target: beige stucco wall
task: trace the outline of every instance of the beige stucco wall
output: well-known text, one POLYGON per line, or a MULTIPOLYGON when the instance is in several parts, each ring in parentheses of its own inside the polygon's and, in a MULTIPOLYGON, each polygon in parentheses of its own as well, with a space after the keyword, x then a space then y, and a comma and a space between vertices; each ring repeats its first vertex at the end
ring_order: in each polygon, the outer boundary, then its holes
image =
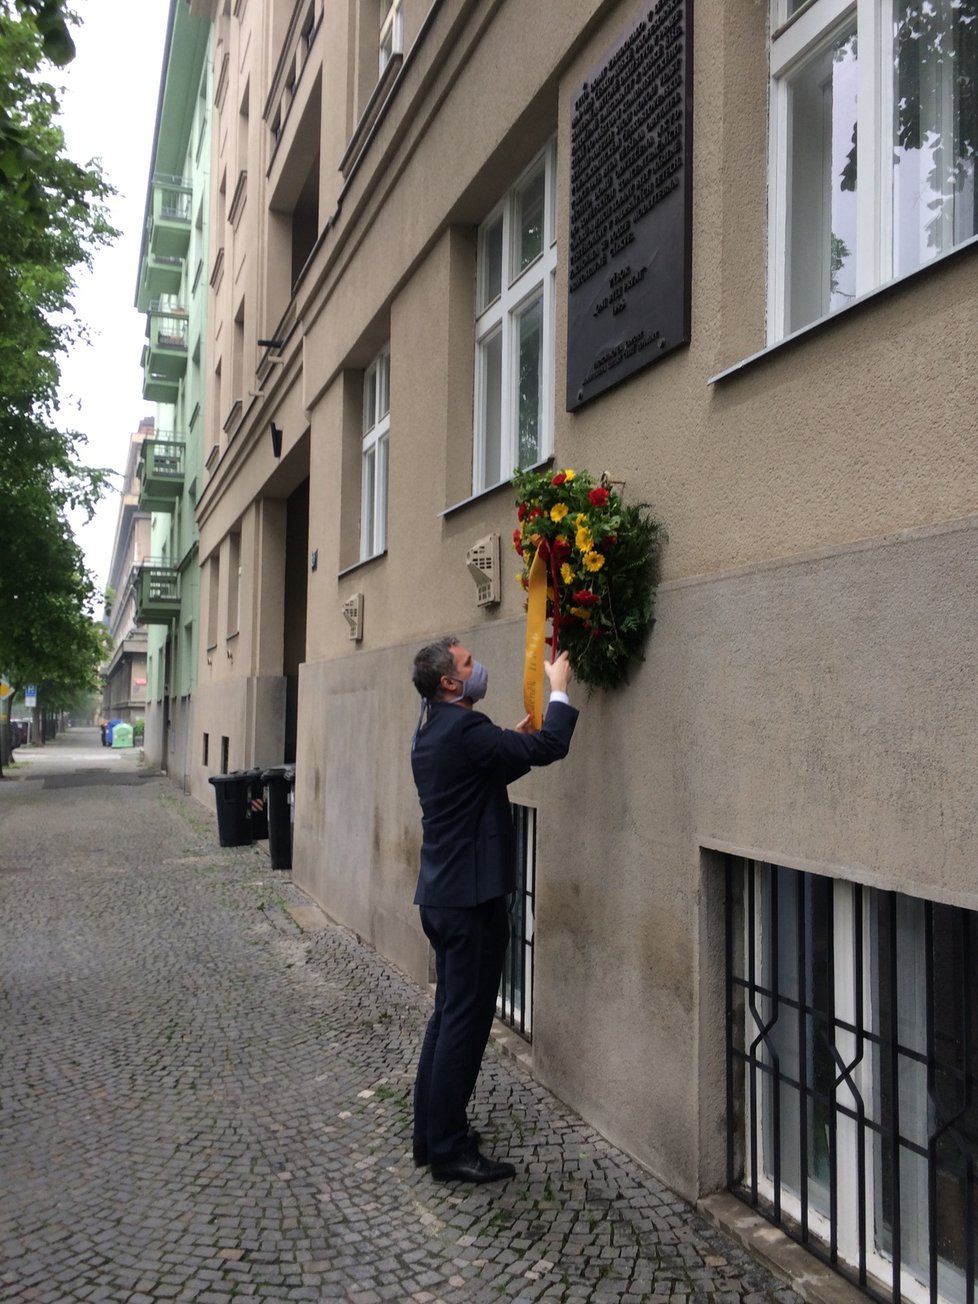
MULTIPOLYGON (((978 670, 978 631, 970 581, 978 556, 978 518, 663 586, 648 659, 625 692, 586 699, 569 759, 512 787, 513 799, 539 808, 533 1059, 538 1075, 687 1196, 722 1184, 724 1157, 722 875, 718 849, 977 908, 973 767, 969 744, 978 726, 973 687, 978 670)), ((331 913, 423 982, 428 951, 409 904, 416 876, 420 817, 409 774, 409 742, 418 703, 408 684, 412 644, 309 665, 302 674, 302 715, 319 723, 305 732, 298 764, 296 874, 331 913)), ((491 670, 486 710, 501 724, 520 715, 516 669, 522 624, 515 621, 455 630, 491 670)))
MULTIPOLYGON (((545 5, 445 0, 358 168, 337 192, 339 206, 297 294, 283 363, 264 376, 233 440, 208 416, 222 446, 200 503, 201 561, 226 550, 229 530, 241 528, 247 593, 233 662, 222 642, 208 667, 203 639, 193 732, 211 732, 211 772, 219 734, 233 735, 231 767, 261 762, 284 698, 278 671, 282 560, 280 505, 306 474, 310 483, 308 628, 299 704, 295 876, 330 912, 423 982, 429 957, 411 905, 420 827, 407 754, 417 708, 408 673, 417 646, 443 631, 457 632, 490 667, 489 712, 501 722, 518 720, 523 608, 512 551, 513 495, 505 487, 442 515, 469 495, 473 375, 474 228, 554 131, 558 137, 556 462, 624 479, 627 498, 650 500, 671 533, 649 657, 624 690, 587 701, 569 760, 514 787, 514 799, 538 806, 538 905, 533 1057, 536 1072, 563 1097, 687 1196, 723 1183, 722 851, 727 850, 978 907, 969 742, 976 730, 973 572, 976 552, 978 261, 968 250, 714 384, 710 378, 766 344, 767 6, 696 6, 692 343, 571 415, 563 411, 570 98, 644 10, 638 3, 567 3, 555 25, 545 5), (391 341, 390 496, 387 555, 349 570, 357 555, 361 370, 391 341), (489 531, 503 537, 502 603, 479 610, 464 552, 489 531), (341 606, 354 592, 364 594, 364 640, 351 643, 341 606), (284 430, 282 460, 270 455, 270 421, 284 430)), ((260 146, 232 275, 265 285, 276 252, 262 241, 260 146)), ((333 77, 345 124, 353 118, 353 74, 333 77)), ((193 790, 209 801, 205 770, 196 767, 193 790)))

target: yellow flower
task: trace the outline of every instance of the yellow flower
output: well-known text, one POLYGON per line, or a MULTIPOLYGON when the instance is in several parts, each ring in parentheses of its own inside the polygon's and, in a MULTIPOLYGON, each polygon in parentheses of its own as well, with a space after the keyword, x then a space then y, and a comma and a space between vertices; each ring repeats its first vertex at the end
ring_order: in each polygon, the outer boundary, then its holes
POLYGON ((551 519, 556 523, 562 520, 568 513, 569 509, 565 503, 559 502, 551 508, 550 515, 551 519))
POLYGON ((570 607, 570 613, 582 620, 589 620, 591 615, 590 611, 586 608, 582 607, 570 607))
POLYGON ((567 481, 572 481, 575 477, 577 473, 573 470, 568 468, 564 470, 564 474, 567 481))
POLYGON ((569 563, 566 562, 562 564, 560 572, 563 582, 568 585, 572 583, 574 578, 574 572, 569 563))
POLYGON ((605 563, 605 558, 603 554, 593 551, 589 551, 583 558, 586 569, 591 572, 596 572, 600 570, 605 563))
POLYGON ((593 537, 586 525, 580 525, 576 532, 576 545, 579 551, 586 554, 590 553, 593 548, 593 537))
POLYGON ((518 581, 524 589, 524 590, 528 588, 528 578, 525 573, 521 572, 516 577, 518 581))

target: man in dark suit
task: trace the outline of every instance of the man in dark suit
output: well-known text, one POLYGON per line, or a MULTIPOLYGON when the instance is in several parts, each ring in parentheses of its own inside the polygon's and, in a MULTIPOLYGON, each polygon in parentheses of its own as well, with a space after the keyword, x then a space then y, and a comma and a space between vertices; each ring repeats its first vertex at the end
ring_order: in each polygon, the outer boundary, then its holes
POLYGON ((571 672, 566 652, 545 667, 552 695, 541 731, 534 731, 528 716, 513 730, 499 728, 472 706, 485 695, 488 673, 453 636, 421 649, 414 660, 413 681, 424 702, 412 745, 412 768, 422 808, 423 835, 416 903, 436 958, 435 1010, 425 1032, 414 1095, 414 1160, 419 1166, 430 1162, 434 1179, 485 1182, 513 1176, 515 1167, 480 1154, 477 1134, 469 1128, 466 1112, 492 1025, 509 931, 506 897, 515 889, 515 834, 506 786, 537 766, 548 765, 566 756, 578 714, 566 698, 571 672))

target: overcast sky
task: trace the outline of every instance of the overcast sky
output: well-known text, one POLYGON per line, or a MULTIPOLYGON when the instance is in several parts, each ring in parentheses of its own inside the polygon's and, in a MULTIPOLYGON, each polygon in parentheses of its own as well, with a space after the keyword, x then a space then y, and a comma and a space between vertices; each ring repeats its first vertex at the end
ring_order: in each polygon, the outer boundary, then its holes
MULTIPOLYGON (((77 57, 63 72, 48 68, 49 80, 62 87, 62 122, 69 157, 82 164, 95 157, 101 160, 104 174, 118 192, 111 202, 111 222, 122 233, 112 246, 97 253, 93 272, 81 274, 74 302, 80 319, 88 326, 92 343, 75 348, 63 361, 60 426, 85 432, 89 443, 81 453, 86 464, 123 469, 130 435, 143 415, 153 415, 156 407, 142 399, 140 357, 146 321, 134 308, 140 242, 169 0, 75 0, 73 7, 82 23, 74 29, 77 57)), ((101 590, 106 582, 118 510, 118 492, 107 495, 92 523, 75 531, 101 590)))

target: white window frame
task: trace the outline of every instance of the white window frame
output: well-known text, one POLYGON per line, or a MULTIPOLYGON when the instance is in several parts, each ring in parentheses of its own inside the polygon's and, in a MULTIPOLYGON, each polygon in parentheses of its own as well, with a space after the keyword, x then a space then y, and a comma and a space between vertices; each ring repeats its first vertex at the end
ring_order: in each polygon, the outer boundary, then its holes
POLYGON ((403 0, 381 0, 380 12, 381 16, 378 51, 379 65, 379 73, 382 73, 392 57, 403 53, 403 0))
POLYGON ((518 417, 519 325, 522 312, 542 299, 541 374, 538 463, 546 460, 553 452, 554 368, 554 315, 557 250, 555 212, 556 138, 551 139, 480 226, 478 236, 475 383, 475 414, 473 444, 473 494, 507 482, 518 463, 518 417), (518 265, 519 205, 526 187, 542 170, 544 179, 544 235, 542 252, 521 270, 518 265), (488 343, 502 334, 500 398, 500 466, 494 474, 486 472, 488 343), (502 261, 500 293, 484 305, 487 269, 486 238, 501 218, 502 224, 502 261))
POLYGON ((390 420, 390 348, 387 344, 374 359, 364 373, 362 423, 361 474, 360 560, 364 561, 383 553, 387 546, 387 509, 390 420), (372 462, 373 474, 368 473, 372 462))
MULTIPOLYGON (((893 241, 894 190, 890 130, 894 112, 892 48, 894 0, 812 0, 789 18, 787 0, 772 0, 770 61, 769 200, 770 215, 768 317, 768 343, 775 343, 789 335, 788 273, 790 217, 790 78, 811 58, 817 55, 845 25, 855 18, 858 47, 857 89, 858 183, 856 190, 856 295, 858 299, 897 278, 893 241)), ((813 320, 796 329, 808 329, 813 320)))

